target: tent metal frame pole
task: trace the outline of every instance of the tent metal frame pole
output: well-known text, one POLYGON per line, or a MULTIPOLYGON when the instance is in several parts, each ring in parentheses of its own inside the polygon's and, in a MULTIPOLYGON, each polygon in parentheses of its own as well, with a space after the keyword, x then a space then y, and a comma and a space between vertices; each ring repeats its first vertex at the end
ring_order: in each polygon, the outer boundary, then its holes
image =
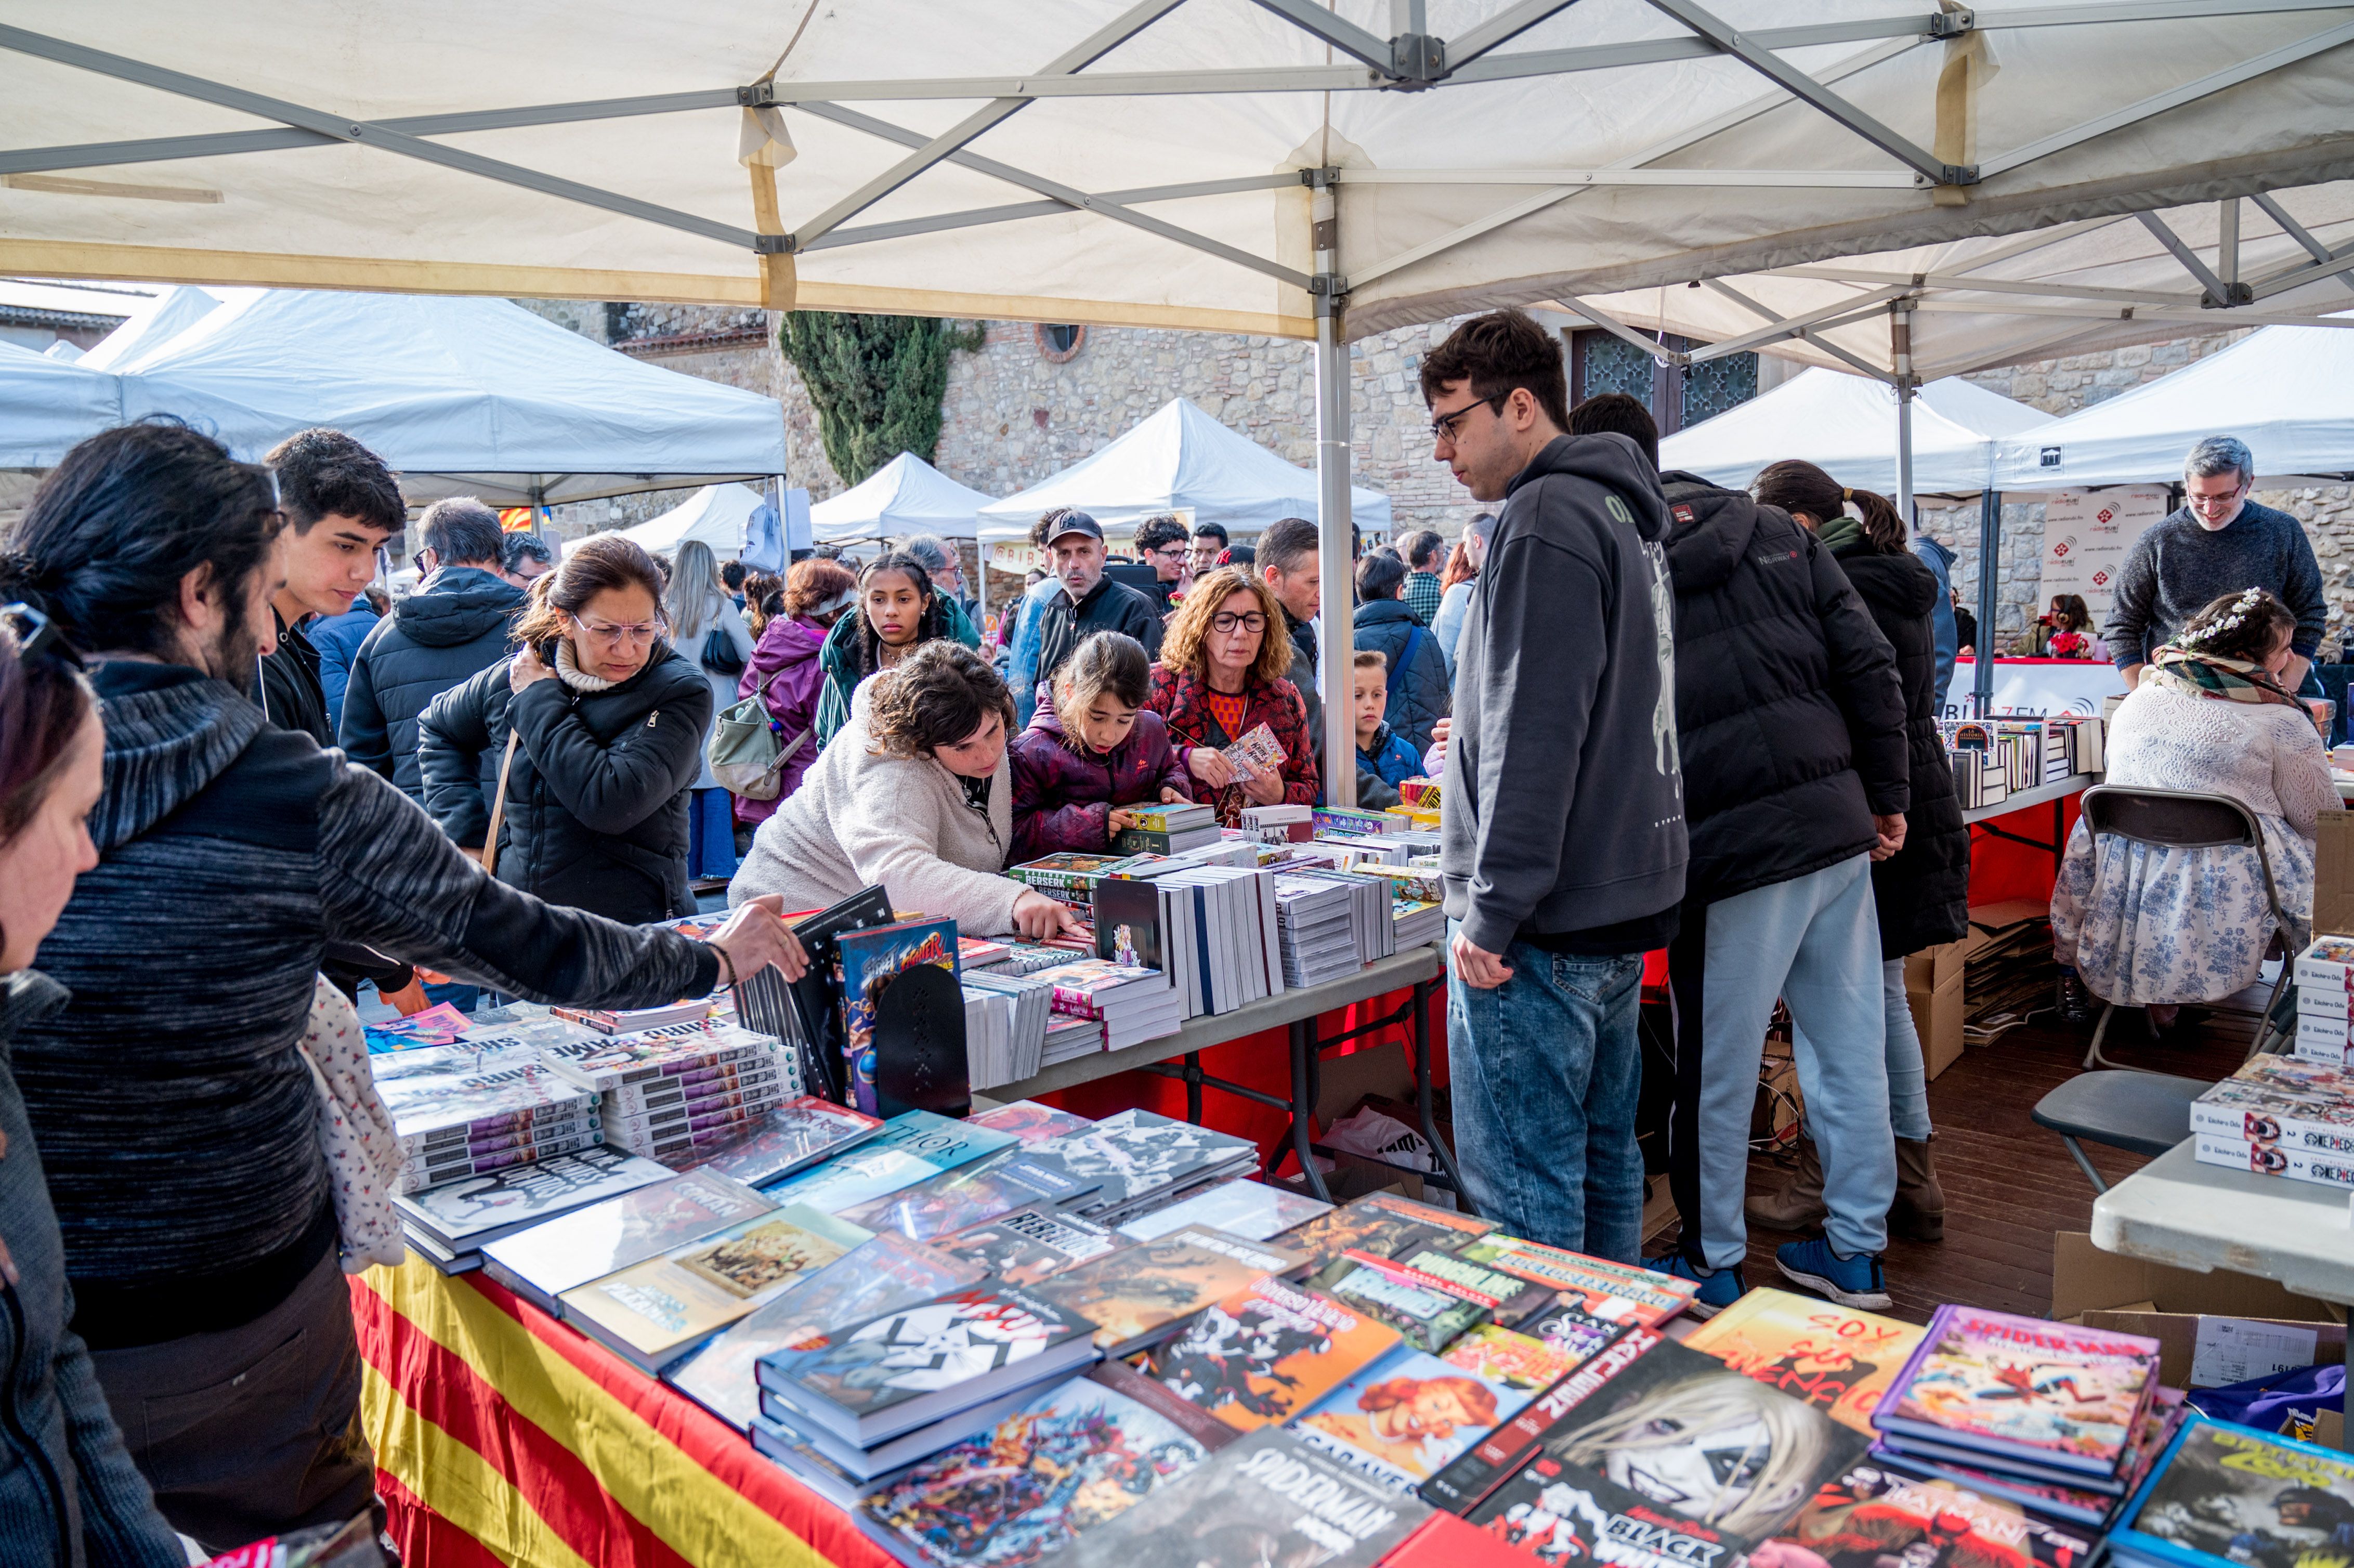
POLYGON ((1911 348, 1912 313, 1907 301, 1898 301, 1890 310, 1892 359, 1896 375, 1897 470, 1897 510, 1909 536, 1916 525, 1914 506, 1914 434, 1913 405, 1917 387, 1911 348))
POLYGON ((1338 218, 1335 194, 1329 183, 1320 183, 1311 197, 1311 242, 1323 289, 1316 294, 1315 385, 1317 418, 1318 535, 1322 630, 1319 641, 1318 684, 1323 710, 1323 791, 1326 801, 1349 808, 1357 804, 1352 695, 1353 615, 1351 411, 1352 395, 1350 346, 1342 333, 1345 297, 1337 292, 1338 218))
POLYGON ((1982 491, 1978 568, 1978 628, 1975 641, 1973 716, 1982 720, 1988 717, 1994 682, 1994 658, 2001 530, 2001 491, 1990 488, 1982 491))

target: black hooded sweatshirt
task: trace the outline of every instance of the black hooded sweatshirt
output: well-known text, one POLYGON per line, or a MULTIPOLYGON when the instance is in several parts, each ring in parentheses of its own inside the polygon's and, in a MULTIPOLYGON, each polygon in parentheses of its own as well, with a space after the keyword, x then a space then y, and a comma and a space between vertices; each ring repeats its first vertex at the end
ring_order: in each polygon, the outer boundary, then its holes
MULTIPOLYGON (((481 567, 449 567, 438 572, 377 623, 354 657, 338 735, 349 759, 379 772, 420 805, 426 797, 419 757, 419 720, 434 700, 510 652, 510 630, 528 598, 521 589, 481 567)), ((494 758, 485 764, 484 797, 496 786, 494 758)))
POLYGON ((1649 464, 1625 436, 1556 438, 1511 484, 1458 645, 1454 715, 1442 796, 1445 909, 1476 947, 1500 953, 1516 938, 1574 953, 1630 952, 1665 944, 1683 889, 1687 849, 1675 718, 1675 651, 1666 553, 1667 511, 1649 464))
POLYGON ((1891 647, 1830 553, 1786 513, 1686 472, 1670 471, 1660 481, 1672 521, 1665 542, 1674 590, 1676 708, 1690 820, 1689 900, 1705 904, 1803 876, 1868 852, 1876 841, 1873 815, 1902 815, 1909 805, 1905 708, 1891 647))

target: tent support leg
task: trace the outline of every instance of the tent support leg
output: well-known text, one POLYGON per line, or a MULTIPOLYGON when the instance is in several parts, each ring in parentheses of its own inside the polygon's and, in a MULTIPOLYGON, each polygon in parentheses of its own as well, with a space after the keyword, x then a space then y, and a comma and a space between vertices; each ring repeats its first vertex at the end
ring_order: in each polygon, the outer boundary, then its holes
POLYGON ((1998 596, 1999 558, 2001 529, 2001 491, 1990 488, 1982 492, 1978 554, 1978 631, 1975 645, 1973 716, 1982 719, 1988 715, 1994 681, 1994 645, 1998 596))
POLYGON ((1333 190, 1328 185, 1316 189, 1313 199, 1318 268, 1327 290, 1317 294, 1316 383, 1321 631, 1319 651, 1319 685, 1323 706, 1324 745, 1323 791, 1326 801, 1343 806, 1356 805, 1355 745, 1352 690, 1353 635, 1350 349, 1341 332, 1341 299, 1332 291, 1337 246, 1333 190))
POLYGON ((1914 506, 1914 478, 1913 401, 1918 386, 1913 372, 1910 339, 1912 313, 1909 300, 1901 300, 1892 306, 1892 362, 1894 369, 1897 404, 1897 510, 1909 535, 1917 525, 1914 506))

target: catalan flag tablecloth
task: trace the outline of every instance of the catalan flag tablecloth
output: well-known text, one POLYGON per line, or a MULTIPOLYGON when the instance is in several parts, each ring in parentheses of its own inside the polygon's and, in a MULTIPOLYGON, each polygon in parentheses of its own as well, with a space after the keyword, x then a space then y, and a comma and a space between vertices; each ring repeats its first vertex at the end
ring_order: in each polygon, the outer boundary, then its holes
POLYGON ((363 1414, 404 1561, 436 1568, 888 1568, 893 1563, 841 1512, 754 1452, 742 1434, 479 1274, 446 1278, 413 1256, 398 1268, 375 1268, 351 1281, 364 1371, 363 1414))

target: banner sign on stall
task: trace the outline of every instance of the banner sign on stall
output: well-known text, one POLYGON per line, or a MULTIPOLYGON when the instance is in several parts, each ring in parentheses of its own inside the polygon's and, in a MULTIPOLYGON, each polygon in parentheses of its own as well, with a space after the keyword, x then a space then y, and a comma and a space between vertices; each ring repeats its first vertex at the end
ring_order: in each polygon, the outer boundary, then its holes
MULTIPOLYGON (((2106 697, 2124 694, 2126 688, 2118 670, 2108 662, 2039 659, 1997 659, 1988 717, 2080 715, 2100 715, 2106 697)), ((1964 656, 1956 660, 1943 716, 1951 719, 1971 716, 1965 710, 1975 685, 1975 660, 1964 656)))
POLYGON ((2128 553, 2143 533, 2168 514, 2168 493, 2163 487, 2109 487, 2097 490, 2057 492, 2047 497, 2038 606, 2039 614, 2060 593, 2082 595, 2097 628, 2105 625, 2114 599, 2115 579, 2128 553))

